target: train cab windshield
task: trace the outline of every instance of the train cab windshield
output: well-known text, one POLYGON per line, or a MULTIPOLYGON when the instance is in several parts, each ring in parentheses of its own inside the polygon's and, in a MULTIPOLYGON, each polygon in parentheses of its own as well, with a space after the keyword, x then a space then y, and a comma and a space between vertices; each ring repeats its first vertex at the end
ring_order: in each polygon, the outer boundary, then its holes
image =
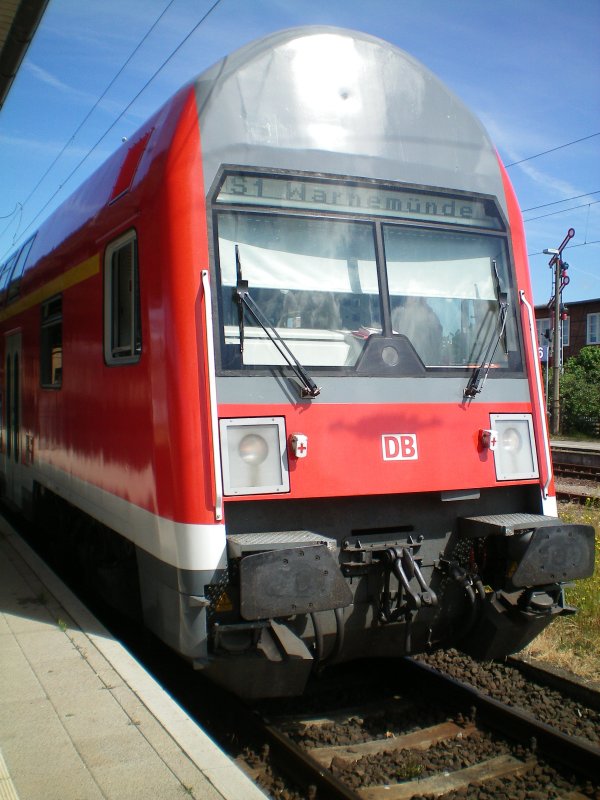
POLYGON ((501 301, 505 308, 500 338, 489 367, 492 375, 520 369, 520 353, 506 239, 500 217, 492 201, 389 189, 276 178, 270 179, 236 175, 226 178, 216 199, 216 238, 219 266, 221 329, 221 365, 224 370, 254 370, 290 364, 274 339, 278 335, 303 367, 327 373, 355 373, 372 338, 403 339, 420 371, 471 371, 481 365, 498 324, 501 301), (240 264, 246 291, 276 334, 271 335, 239 301, 240 264))

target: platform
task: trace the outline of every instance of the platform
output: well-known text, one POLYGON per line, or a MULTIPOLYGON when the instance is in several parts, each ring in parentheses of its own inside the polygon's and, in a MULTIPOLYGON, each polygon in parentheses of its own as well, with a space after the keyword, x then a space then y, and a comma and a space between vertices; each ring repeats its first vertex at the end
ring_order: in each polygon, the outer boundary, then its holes
POLYGON ((147 800, 154 797, 163 800, 265 800, 265 795, 238 768, 80 602, 0 516, 0 799, 7 800, 147 800))

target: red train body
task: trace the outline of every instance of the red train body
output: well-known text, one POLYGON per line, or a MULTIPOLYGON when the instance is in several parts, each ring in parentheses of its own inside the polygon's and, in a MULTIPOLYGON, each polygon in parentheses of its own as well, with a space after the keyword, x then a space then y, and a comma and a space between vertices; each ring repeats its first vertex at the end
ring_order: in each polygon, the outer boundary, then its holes
POLYGON ((231 55, 179 92, 73 194, 0 269, 3 390, 1 471, 5 498, 26 513, 60 518, 83 569, 117 603, 139 597, 146 625, 196 665, 238 692, 250 696, 298 692, 318 664, 369 655, 399 655, 436 646, 458 645, 489 658, 521 647, 563 609, 562 584, 593 569, 593 530, 557 521, 521 214, 509 181, 480 123, 429 73, 406 54, 372 37, 331 29, 301 29, 274 35, 231 55))

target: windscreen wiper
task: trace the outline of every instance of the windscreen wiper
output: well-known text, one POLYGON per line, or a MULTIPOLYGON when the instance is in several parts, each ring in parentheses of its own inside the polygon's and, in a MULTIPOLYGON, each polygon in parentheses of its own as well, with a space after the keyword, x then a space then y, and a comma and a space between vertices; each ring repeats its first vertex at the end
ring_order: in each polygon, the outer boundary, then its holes
MULTIPOLYGON (((495 327, 486 350, 483 360, 474 370, 464 391, 464 397, 468 398, 472 398, 481 392, 489 373, 498 345, 504 336, 507 322, 509 304, 507 292, 502 291, 495 259, 492 263, 495 277, 498 302, 498 315, 495 327)), ((503 346, 506 353, 507 351, 506 341, 503 346)))
POLYGON ((237 283, 234 298, 238 302, 239 310, 240 351, 243 355, 244 339, 244 307, 263 330, 298 377, 302 385, 300 393, 301 398, 310 397, 314 398, 320 394, 320 390, 301 364, 296 358, 275 328, 250 295, 248 281, 243 279, 239 247, 236 243, 235 248, 237 283))

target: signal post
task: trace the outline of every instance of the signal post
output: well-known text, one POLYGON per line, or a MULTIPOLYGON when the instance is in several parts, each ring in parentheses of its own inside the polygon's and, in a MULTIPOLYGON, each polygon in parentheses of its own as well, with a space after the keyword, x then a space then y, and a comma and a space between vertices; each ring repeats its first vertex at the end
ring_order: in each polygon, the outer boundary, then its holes
POLYGON ((555 249, 544 249, 544 253, 552 256, 549 262, 549 267, 554 269, 554 295, 550 303, 554 308, 553 345, 553 380, 551 430, 552 434, 560 434, 560 380, 561 360, 560 351, 562 315, 561 308, 562 289, 569 281, 563 279, 563 273, 567 266, 562 260, 561 255, 563 250, 575 234, 575 230, 571 227, 561 244, 555 249))

